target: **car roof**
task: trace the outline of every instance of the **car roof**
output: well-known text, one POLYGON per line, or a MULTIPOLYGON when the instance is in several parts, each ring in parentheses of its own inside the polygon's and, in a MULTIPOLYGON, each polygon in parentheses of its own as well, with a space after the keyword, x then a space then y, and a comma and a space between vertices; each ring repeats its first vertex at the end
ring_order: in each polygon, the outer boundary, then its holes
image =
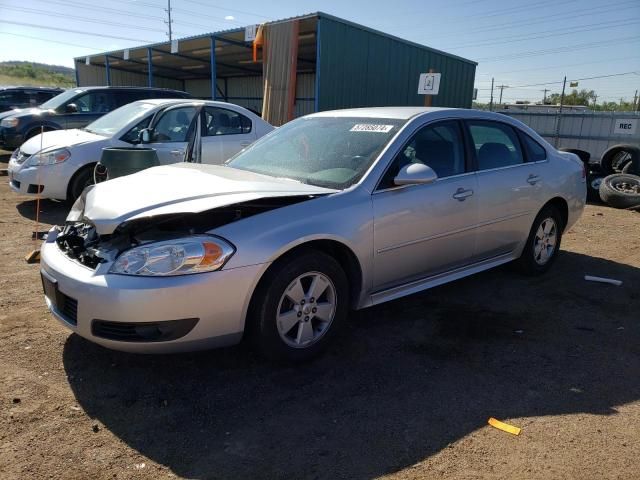
POLYGON ((159 106, 163 106, 175 104, 195 104, 199 105, 204 104, 211 106, 215 106, 226 107, 230 106, 242 108, 242 109, 246 110, 246 108, 239 105, 227 102, 208 100, 189 98, 181 98, 169 99, 163 98, 165 99, 142 99, 131 103, 144 103, 159 106))
POLYGON ((310 117, 350 117, 373 118, 383 118, 407 120, 417 115, 430 112, 434 112, 448 110, 458 110, 453 108, 431 107, 370 107, 368 108, 357 108, 336 110, 320 112, 308 115, 310 117))
POLYGON ((0 90, 32 90, 55 91, 63 91, 64 89, 60 87, 33 86, 0 86, 0 90))
POLYGON ((85 91, 97 89, 112 90, 140 90, 163 91, 174 91, 183 93, 187 93, 186 92, 174 89, 167 88, 153 87, 126 86, 125 86, 82 86, 78 87, 69 87, 69 90, 80 90, 85 91))

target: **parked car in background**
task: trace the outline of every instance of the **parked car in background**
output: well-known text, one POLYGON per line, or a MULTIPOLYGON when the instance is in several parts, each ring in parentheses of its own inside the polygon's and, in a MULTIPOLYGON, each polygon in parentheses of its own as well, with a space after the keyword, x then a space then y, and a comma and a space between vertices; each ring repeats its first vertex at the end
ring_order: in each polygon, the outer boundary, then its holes
POLYGON ((473 110, 399 107, 358 109, 317 113, 287 123, 220 166, 183 163, 157 167, 99 184, 86 190, 72 209, 65 226, 52 228, 41 250, 41 269, 47 306, 64 325, 85 338, 112 349, 149 353, 199 349, 237 343, 247 334, 271 357, 296 361, 315 356, 327 345, 351 308, 360 309, 439 285, 515 260, 526 274, 541 274, 548 270, 557 258, 563 233, 577 221, 584 208, 586 192, 584 165, 574 154, 559 152, 528 127, 506 116, 473 110))
POLYGON ((271 125, 243 107, 223 102, 172 99, 168 100, 151 99, 133 102, 109 113, 83 128, 48 132, 31 138, 13 153, 8 166, 11 189, 22 194, 34 194, 39 193, 47 198, 75 200, 86 186, 93 183, 93 170, 105 147, 123 147, 143 144, 141 132, 145 131, 149 139, 143 146, 155 149, 161 164, 170 164, 187 160, 211 164, 220 164, 273 129, 271 125), (197 141, 200 148, 192 149, 187 148, 190 140, 197 141), (196 152, 196 157, 185 158, 189 152, 196 152), (200 135, 194 135, 197 127, 200 135))
POLYGON ((16 109, 31 107, 36 107, 63 92, 63 88, 51 87, 0 87, 0 112, 4 112, 16 109))
POLYGON ((83 87, 70 89, 56 96, 44 103, 40 107, 8 112, 0 116, 0 148, 12 150, 18 147, 26 140, 44 131, 77 128, 83 127, 109 112, 119 107, 137 100, 152 98, 191 98, 190 94, 181 91, 155 88, 129 87, 83 87))

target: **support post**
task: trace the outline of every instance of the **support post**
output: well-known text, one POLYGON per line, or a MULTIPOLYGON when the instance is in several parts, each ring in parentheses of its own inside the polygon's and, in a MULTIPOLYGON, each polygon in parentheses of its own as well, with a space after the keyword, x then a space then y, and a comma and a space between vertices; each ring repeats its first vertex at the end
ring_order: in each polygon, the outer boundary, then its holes
POLYGON ((321 56, 321 17, 319 16, 317 21, 316 32, 316 61, 315 68, 316 68, 315 75, 315 88, 314 111, 317 112, 319 111, 320 103, 320 68, 321 64, 320 60, 321 56))
POLYGON ((108 54, 107 56, 106 54, 105 59, 106 81, 107 85, 107 86, 111 86, 111 81, 110 62, 108 54))
POLYGON ((217 84, 216 56, 216 50, 215 52, 216 44, 216 37, 212 35, 210 38, 210 66, 211 88, 211 97, 215 102, 217 94, 216 90, 217 84))
MULTIPOLYGON (((424 106, 427 107, 431 107, 433 103, 432 99, 433 95, 425 95, 424 106)), ((428 73, 435 73, 435 72, 433 68, 429 68, 428 73)))
POLYGON ((153 70, 152 53, 152 49, 148 47, 147 51, 147 55, 148 77, 148 87, 153 87, 153 70))
POLYGON ((491 90, 490 101, 489 110, 492 111, 493 111, 493 101, 494 83, 494 79, 492 76, 491 83, 491 90))
POLYGON ((79 79, 78 62, 76 61, 74 61, 75 73, 76 86, 80 87, 79 83, 79 79))
POLYGON ((554 143, 554 148, 558 148, 560 132, 562 115, 564 100, 565 96, 566 80, 566 74, 563 81, 563 86, 560 101, 560 105, 557 116, 556 129, 556 133, 554 143))

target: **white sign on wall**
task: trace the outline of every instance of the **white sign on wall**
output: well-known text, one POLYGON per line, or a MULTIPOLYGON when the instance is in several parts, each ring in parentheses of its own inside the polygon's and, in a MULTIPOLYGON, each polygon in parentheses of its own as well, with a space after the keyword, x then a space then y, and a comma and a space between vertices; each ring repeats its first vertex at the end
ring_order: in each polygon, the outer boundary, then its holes
POLYGON ((638 119, 616 119, 615 122, 613 134, 623 134, 632 135, 637 131, 638 119))
POLYGON ((260 26, 256 25, 250 25, 246 27, 245 28, 245 37, 244 35, 245 42, 247 42, 255 40, 257 33, 258 27, 260 26))
POLYGON ((123 52, 123 59, 125 60, 129 60, 129 56, 130 54, 129 49, 125 49, 123 52))
POLYGON ((173 54, 174 53, 178 53, 179 49, 179 44, 178 40, 172 40, 170 49, 171 48, 170 52, 173 54))
POLYGON ((441 75, 440 73, 424 73, 420 75, 419 81, 418 94, 427 95, 437 95, 439 91, 439 87, 441 75))

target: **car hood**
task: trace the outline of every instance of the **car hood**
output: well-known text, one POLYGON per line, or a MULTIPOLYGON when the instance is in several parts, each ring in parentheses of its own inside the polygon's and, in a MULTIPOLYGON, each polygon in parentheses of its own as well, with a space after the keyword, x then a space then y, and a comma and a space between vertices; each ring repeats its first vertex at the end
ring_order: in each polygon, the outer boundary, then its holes
POLYGON ((271 177, 224 166, 181 163, 173 165, 154 167, 138 173, 114 179, 97 185, 87 191, 84 197, 84 217, 94 225, 99 235, 110 234, 123 222, 142 218, 175 213, 195 213, 261 198, 267 198, 306 195, 320 195, 336 192, 336 190, 313 186, 285 179, 271 177))
POLYGON ((91 133, 84 130, 72 129, 70 130, 59 130, 44 132, 41 136, 37 135, 26 141, 21 147, 21 151, 28 155, 33 155, 42 149, 49 150, 57 148, 70 147, 90 142, 106 140, 106 137, 91 133))

